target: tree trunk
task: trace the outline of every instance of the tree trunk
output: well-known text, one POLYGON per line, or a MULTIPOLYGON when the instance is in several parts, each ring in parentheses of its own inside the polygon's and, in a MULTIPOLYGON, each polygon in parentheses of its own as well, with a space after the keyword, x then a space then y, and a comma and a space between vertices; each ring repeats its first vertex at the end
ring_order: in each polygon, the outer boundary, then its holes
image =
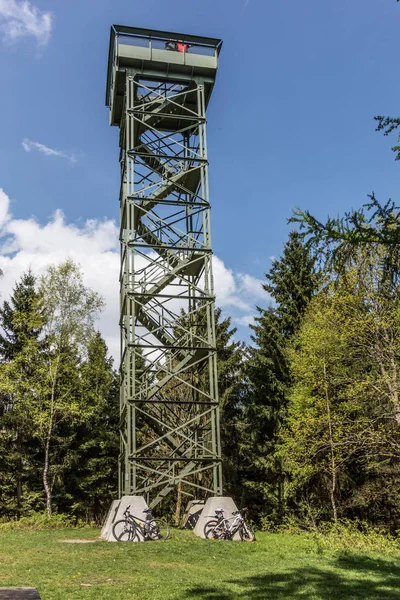
POLYGON ((390 391, 394 407, 394 417, 398 426, 400 425, 400 407, 399 403, 398 382, 398 364, 396 358, 392 349, 391 350, 390 355, 391 370, 391 374, 390 391))
POLYGON ((333 514, 333 519, 336 524, 337 522, 337 510, 335 494, 336 494, 337 480, 336 463, 334 450, 333 431, 331 417, 329 394, 326 369, 326 365, 324 362, 325 396, 326 394, 326 405, 328 424, 329 439, 330 451, 330 460, 331 480, 330 491, 329 489, 330 498, 333 514))
POLYGON ((392 338, 386 331, 384 335, 386 346, 382 347, 382 343, 379 335, 379 331, 375 331, 376 348, 374 357, 379 365, 382 377, 385 384, 387 385, 390 399, 393 404, 393 416, 398 426, 400 426, 400 410, 398 384, 398 363, 396 354, 394 350, 394 343, 392 338))
POLYGON ((47 516, 51 518, 52 512, 52 494, 51 487, 49 484, 48 478, 50 458, 50 446, 51 432, 51 428, 49 428, 45 446, 45 456, 43 472, 43 482, 46 498, 46 508, 47 516))
POLYGON ((54 414, 54 401, 55 395, 56 377, 54 377, 52 386, 51 397, 51 404, 49 420, 49 424, 46 437, 45 448, 45 452, 43 474, 43 482, 46 498, 46 508, 47 516, 51 518, 52 512, 52 488, 50 484, 48 479, 50 463, 50 447, 53 430, 54 414))
POLYGON ((175 525, 178 526, 180 525, 180 520, 182 501, 182 481, 178 481, 177 492, 177 501, 175 515, 175 525))
POLYGON ((16 513, 18 521, 21 517, 22 493, 22 474, 23 470, 22 449, 22 445, 20 432, 18 429, 17 434, 17 453, 18 457, 17 462, 17 481, 16 485, 17 505, 17 509, 16 513))
POLYGON ((282 523, 284 518, 285 512, 285 478, 283 460, 280 456, 278 459, 278 491, 278 518, 280 523, 282 523))

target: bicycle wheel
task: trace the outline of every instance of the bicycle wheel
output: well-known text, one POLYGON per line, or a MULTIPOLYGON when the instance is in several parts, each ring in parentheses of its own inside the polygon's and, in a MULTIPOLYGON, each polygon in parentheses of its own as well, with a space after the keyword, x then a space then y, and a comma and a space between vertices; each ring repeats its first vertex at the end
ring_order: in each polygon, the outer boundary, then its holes
POLYGON ((137 533, 135 525, 131 523, 125 519, 121 519, 114 524, 112 531, 114 538, 119 542, 133 542, 137 537, 137 541, 139 541, 139 537, 137 533))
POLYGON ((220 526, 219 525, 217 520, 210 520, 205 524, 204 531, 204 535, 206 539, 222 539, 223 537, 223 532, 220 526))
POLYGON ((239 530, 239 534, 241 539, 241 541, 246 541, 251 542, 255 541, 255 534, 253 530, 250 526, 245 523, 243 523, 239 530))
POLYGON ((154 540, 164 540, 168 539, 170 531, 169 529, 169 525, 163 521, 159 519, 153 519, 149 525, 148 533, 149 539, 154 540))

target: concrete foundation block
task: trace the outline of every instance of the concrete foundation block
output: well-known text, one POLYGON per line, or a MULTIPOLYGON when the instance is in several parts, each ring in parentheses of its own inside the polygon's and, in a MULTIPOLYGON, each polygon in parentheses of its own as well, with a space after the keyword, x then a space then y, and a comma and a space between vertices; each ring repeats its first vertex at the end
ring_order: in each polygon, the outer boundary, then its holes
POLYGON ((103 525, 100 536, 103 539, 107 539, 108 534, 111 529, 112 523, 115 522, 115 518, 120 502, 120 500, 114 500, 112 503, 107 515, 106 519, 103 525))
MULTIPOLYGON (((235 503, 231 497, 212 497, 207 500, 194 528, 194 534, 199 537, 205 539, 204 532, 204 525, 213 518, 216 518, 215 511, 217 509, 223 509, 225 518, 229 519, 233 516, 233 512, 238 510, 235 503)), ((240 540, 240 536, 236 533, 233 540, 240 540)))
POLYGON ((194 529, 200 516, 205 504, 205 500, 192 500, 187 503, 184 515, 182 521, 182 526, 187 529, 194 529))
MULTIPOLYGON (((112 532, 113 526, 117 520, 124 519, 124 512, 129 505, 129 512, 134 516, 144 520, 146 519, 146 513, 143 511, 148 508, 147 504, 143 496, 124 496, 119 500, 113 502, 106 522, 104 528, 104 540, 112 542, 116 542, 112 532)), ((144 541, 142 537, 139 541, 144 541)))

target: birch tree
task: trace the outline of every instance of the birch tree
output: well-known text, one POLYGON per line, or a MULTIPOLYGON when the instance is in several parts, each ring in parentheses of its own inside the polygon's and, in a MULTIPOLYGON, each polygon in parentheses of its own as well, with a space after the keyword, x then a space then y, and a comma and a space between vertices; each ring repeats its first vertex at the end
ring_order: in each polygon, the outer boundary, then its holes
POLYGON ((78 266, 70 260, 57 266, 49 266, 41 280, 39 289, 45 309, 45 323, 43 331, 46 346, 41 356, 40 367, 36 372, 35 393, 30 409, 31 417, 36 429, 36 434, 43 448, 43 484, 46 500, 46 510, 48 515, 52 515, 52 492, 55 481, 55 475, 52 471, 52 446, 59 426, 66 421, 82 422, 89 418, 92 412, 93 405, 90 401, 90 397, 80 393, 81 381, 79 375, 79 365, 87 355, 88 345, 95 332, 94 326, 103 306, 103 301, 97 293, 84 285, 81 272, 78 266))

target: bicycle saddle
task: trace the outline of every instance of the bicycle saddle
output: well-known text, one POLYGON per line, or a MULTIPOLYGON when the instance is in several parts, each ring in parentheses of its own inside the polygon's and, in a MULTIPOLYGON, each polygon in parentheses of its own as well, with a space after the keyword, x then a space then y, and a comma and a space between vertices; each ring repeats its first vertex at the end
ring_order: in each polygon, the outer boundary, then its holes
POLYGON ((224 511, 224 509, 216 509, 215 512, 218 513, 223 513, 224 511))
POLYGON ((152 509, 150 508, 145 509, 143 511, 144 513, 148 513, 152 512, 152 509))

